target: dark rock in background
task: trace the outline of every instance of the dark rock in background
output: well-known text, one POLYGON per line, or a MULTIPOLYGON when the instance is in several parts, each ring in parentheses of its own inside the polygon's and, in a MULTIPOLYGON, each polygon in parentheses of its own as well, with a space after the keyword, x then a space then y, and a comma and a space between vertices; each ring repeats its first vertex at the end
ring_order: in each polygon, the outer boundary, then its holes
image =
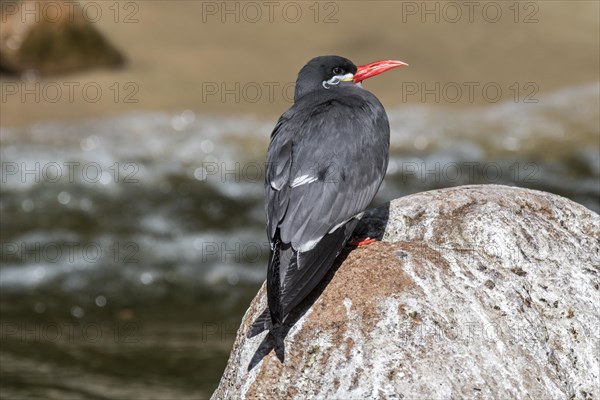
POLYGON ((124 63, 124 56, 111 44, 105 38, 85 16, 80 6, 74 2, 22 1, 24 2, 5 2, 2 6, 2 29, 0 35, 0 70, 14 74, 21 74, 29 70, 38 71, 43 75, 67 73, 97 67, 117 67, 124 63))

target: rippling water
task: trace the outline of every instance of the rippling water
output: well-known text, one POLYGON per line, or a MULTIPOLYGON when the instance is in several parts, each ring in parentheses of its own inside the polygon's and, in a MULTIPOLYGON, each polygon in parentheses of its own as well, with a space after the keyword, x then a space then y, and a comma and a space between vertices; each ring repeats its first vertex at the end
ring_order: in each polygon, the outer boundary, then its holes
MULTIPOLYGON (((177 114, 140 114, 76 123, 47 123, 23 129, 0 129, 2 176, 0 209, 1 215, 2 266, 0 270, 2 393, 8 397, 75 398, 195 398, 208 396, 217 384, 242 314, 264 278, 268 247, 264 231, 262 200, 262 162, 273 122, 239 118, 216 118, 187 111, 177 114)), ((571 88, 540 99, 537 104, 508 103, 459 111, 422 105, 388 110, 392 131, 392 149, 388 174, 375 202, 379 203, 414 192, 471 183, 489 183, 515 185, 549 191, 572 199, 597 212, 600 208, 600 169, 599 84, 571 88)))

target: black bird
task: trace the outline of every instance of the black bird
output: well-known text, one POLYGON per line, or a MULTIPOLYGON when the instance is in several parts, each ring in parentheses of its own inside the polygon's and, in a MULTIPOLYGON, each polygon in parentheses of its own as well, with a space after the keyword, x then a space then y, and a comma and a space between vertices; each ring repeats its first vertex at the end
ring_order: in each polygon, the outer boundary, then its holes
POLYGON ((383 106, 373 94, 362 88, 362 81, 392 68, 407 65, 401 61, 385 60, 358 67, 349 60, 338 56, 321 56, 310 60, 300 71, 296 82, 294 105, 280 117, 272 133, 267 156, 265 187, 265 206, 271 251, 267 274, 268 313, 258 318, 253 327, 271 330, 277 344, 279 330, 289 312, 302 301, 323 278, 347 243, 361 214, 375 197, 387 169, 389 146, 389 122, 383 106))

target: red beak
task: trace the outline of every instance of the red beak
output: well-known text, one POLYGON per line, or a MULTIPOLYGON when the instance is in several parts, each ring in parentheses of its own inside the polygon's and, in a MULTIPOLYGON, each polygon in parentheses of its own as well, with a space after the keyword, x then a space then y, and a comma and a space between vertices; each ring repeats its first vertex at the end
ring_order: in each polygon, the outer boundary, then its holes
POLYGON ((354 82, 357 83, 374 76, 396 67, 406 66, 409 65, 401 61, 391 60, 383 60, 375 62, 369 64, 357 67, 357 71, 354 75, 354 82))

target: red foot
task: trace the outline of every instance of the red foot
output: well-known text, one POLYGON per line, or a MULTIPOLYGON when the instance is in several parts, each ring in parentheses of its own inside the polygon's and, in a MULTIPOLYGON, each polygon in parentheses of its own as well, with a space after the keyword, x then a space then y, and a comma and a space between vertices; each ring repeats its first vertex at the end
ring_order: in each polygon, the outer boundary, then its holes
POLYGON ((351 240, 348 244, 349 246, 356 247, 361 247, 369 245, 376 242, 378 240, 367 237, 365 238, 359 239, 359 238, 351 240))

